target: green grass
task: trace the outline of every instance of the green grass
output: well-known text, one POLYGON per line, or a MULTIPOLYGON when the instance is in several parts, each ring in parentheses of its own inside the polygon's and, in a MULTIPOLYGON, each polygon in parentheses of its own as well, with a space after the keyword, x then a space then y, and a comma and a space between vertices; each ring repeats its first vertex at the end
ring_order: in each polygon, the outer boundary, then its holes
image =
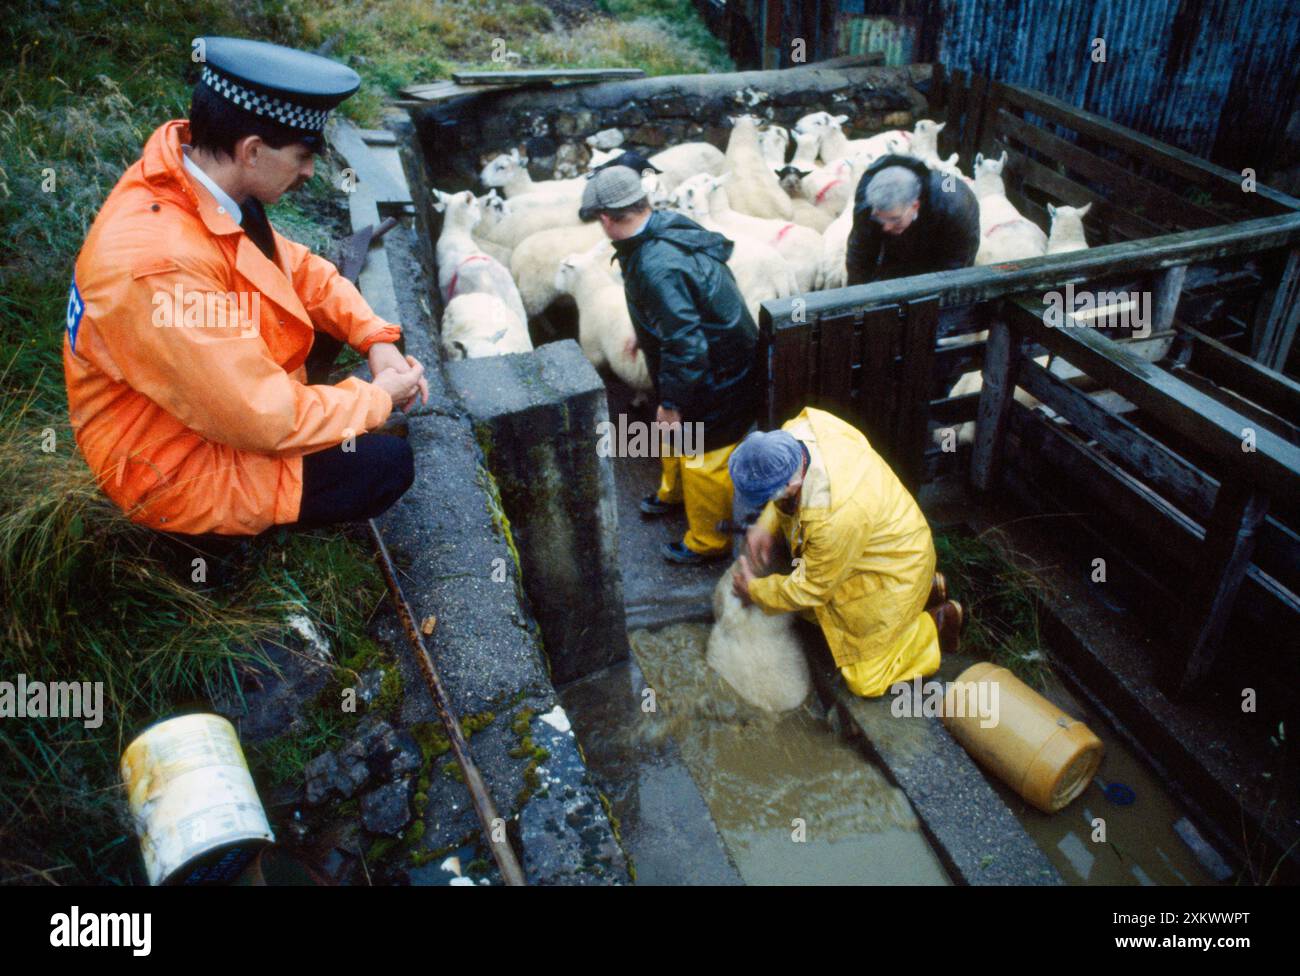
POLYGON ((1050 668, 1042 640, 1038 616, 1038 596, 1043 586, 1022 555, 1010 558, 1003 542, 994 534, 974 536, 956 531, 935 533, 938 567, 945 575, 950 596, 961 602, 966 618, 961 650, 1007 668, 1032 687, 1041 690, 1050 668))

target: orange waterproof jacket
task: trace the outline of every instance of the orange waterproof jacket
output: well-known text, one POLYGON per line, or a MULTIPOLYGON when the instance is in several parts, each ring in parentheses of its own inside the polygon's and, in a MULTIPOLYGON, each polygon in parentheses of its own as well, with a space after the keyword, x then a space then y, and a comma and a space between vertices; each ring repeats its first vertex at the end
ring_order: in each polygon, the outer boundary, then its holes
POLYGON ((336 385, 306 385, 304 363, 318 329, 365 353, 376 341, 396 341, 401 328, 378 317, 334 265, 276 233, 277 264, 270 261, 210 193, 185 171, 181 146, 189 142, 188 121, 176 119, 158 128, 106 199, 78 255, 68 306, 63 355, 70 416, 77 444, 106 494, 134 521, 171 532, 250 535, 297 519, 302 495, 302 455, 331 447, 382 424, 393 408, 390 396, 377 386, 351 377, 336 385))

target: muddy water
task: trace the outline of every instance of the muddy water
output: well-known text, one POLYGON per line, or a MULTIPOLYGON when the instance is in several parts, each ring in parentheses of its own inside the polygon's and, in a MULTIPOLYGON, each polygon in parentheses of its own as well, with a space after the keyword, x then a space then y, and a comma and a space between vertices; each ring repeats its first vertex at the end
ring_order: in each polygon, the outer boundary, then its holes
POLYGON ((748 884, 796 883, 947 884, 947 876, 924 838, 908 801, 858 749, 843 740, 815 715, 811 704, 776 717, 748 706, 704 663, 708 624, 680 624, 653 631, 634 631, 629 637, 647 689, 653 690, 653 713, 641 707, 644 719, 625 731, 627 749, 652 747, 655 739, 671 736, 700 791, 740 877, 748 884))
MULTIPOLYGON (((1146 765, 1133 754, 1100 717, 1082 705, 1059 681, 1051 678, 1043 694, 1066 713, 1081 720, 1103 741, 1105 752, 1098 774, 1088 788, 1065 809, 1049 816, 1029 806, 994 777, 988 777, 1034 841, 1052 861, 1068 884, 1123 885, 1215 884, 1172 827, 1185 814, 1146 765), (1105 791, 1110 782, 1128 786, 1136 796, 1130 806, 1119 805, 1106 798, 1105 791), (1094 824, 1096 819, 1104 820, 1104 840, 1094 824)), ((943 667, 942 674, 955 674, 976 660, 954 655, 943 667)))

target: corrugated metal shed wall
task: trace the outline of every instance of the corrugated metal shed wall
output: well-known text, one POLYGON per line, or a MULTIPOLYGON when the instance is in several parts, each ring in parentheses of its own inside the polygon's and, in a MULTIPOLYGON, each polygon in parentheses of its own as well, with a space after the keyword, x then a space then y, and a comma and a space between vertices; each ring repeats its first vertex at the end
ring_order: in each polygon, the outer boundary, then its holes
MULTIPOLYGON (((1253 165, 1261 175, 1285 161, 1278 156, 1289 119, 1300 107, 1300 3, 1295 0, 942 0, 938 58, 948 66, 1032 87, 1234 169, 1253 165), (1106 62, 1093 63, 1091 55, 1093 38, 1105 39, 1106 62)), ((912 7, 917 3, 868 3, 869 7, 912 7)))

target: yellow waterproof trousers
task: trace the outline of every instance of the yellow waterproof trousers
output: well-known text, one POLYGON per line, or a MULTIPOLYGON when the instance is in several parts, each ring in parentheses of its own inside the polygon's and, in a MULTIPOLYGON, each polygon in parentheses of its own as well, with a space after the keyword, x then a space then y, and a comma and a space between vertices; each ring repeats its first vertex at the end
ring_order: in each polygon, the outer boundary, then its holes
POLYGON ((840 668, 848 689, 860 697, 878 697, 886 693, 893 684, 931 675, 940 667, 940 652, 937 629, 932 616, 923 610, 887 653, 840 668))
POLYGON ((737 444, 733 443, 695 457, 685 457, 663 453, 661 457, 662 474, 657 496, 660 501, 669 504, 684 503, 688 526, 682 543, 690 550, 702 555, 713 555, 729 550, 732 537, 717 530, 717 523, 732 517, 733 488, 728 469, 728 461, 737 444))

